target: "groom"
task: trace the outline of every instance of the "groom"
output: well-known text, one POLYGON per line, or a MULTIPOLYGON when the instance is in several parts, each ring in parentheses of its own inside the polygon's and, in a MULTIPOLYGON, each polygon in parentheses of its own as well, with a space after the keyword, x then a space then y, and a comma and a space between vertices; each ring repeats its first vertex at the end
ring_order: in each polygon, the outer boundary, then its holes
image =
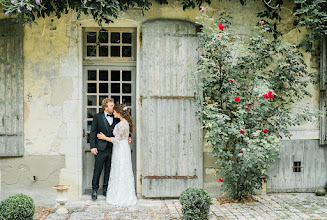
MULTIPOLYGON (((92 199, 95 200, 97 199, 97 193, 99 186, 99 180, 103 167, 104 167, 103 195, 106 196, 110 172, 113 143, 105 141, 97 138, 97 133, 101 132, 108 137, 114 137, 113 132, 115 125, 119 123, 119 119, 113 117, 114 105, 114 100, 111 98, 105 98, 102 103, 103 112, 97 113, 99 114, 94 115, 93 120, 91 127, 90 138, 90 145, 91 151, 95 156, 95 160, 93 176, 92 181, 92 199)), ((131 142, 131 138, 129 138, 129 143, 131 142)))

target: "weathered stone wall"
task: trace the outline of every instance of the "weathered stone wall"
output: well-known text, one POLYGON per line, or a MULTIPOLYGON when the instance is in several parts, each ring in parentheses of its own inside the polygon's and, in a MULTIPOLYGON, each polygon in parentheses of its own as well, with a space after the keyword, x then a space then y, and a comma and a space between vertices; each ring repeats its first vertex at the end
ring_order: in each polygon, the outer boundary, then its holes
POLYGON ((24 157, 10 158, 0 158, 2 180, 1 189, 1 199, 11 194, 23 192, 33 197, 36 203, 42 203, 55 204, 56 191, 52 187, 59 184, 68 184, 72 185, 70 192, 71 199, 79 199, 81 194, 81 173, 82 168, 81 157, 82 119, 81 82, 82 72, 78 71, 79 65, 77 32, 75 26, 70 26, 70 16, 66 16, 59 20, 50 18, 37 20, 38 24, 31 27, 25 25, 23 46, 24 62, 24 139, 25 153, 24 157))
MULTIPOLYGON (((32 29, 26 24, 24 34, 24 134, 25 156, 17 158, 8 158, 0 159, 1 176, 0 199, 14 193, 25 193, 32 196, 37 203, 47 203, 54 204, 55 192, 51 187, 58 184, 68 184, 72 186, 69 191, 70 199, 80 199, 82 192, 82 124, 83 97, 82 36, 82 27, 96 27, 97 23, 93 21, 91 17, 87 16, 77 19, 75 14, 71 13, 59 19, 53 17, 37 20, 38 25, 33 24, 32 29)), ((231 31, 246 37, 254 33, 254 27, 259 20, 256 15, 265 8, 262 1, 248 1, 242 6, 238 0, 232 1, 214 1, 206 10, 207 15, 218 18, 223 11, 232 18, 231 31)), ((183 11, 179 1, 170 1, 169 5, 159 5, 155 3, 149 11, 144 11, 144 17, 140 9, 132 9, 122 15, 120 19, 110 26, 136 27, 139 35, 142 30, 142 22, 153 19, 177 19, 195 22, 200 13, 198 9, 191 9, 183 11)), ((212 196, 221 194, 215 171, 211 166, 213 162, 209 149, 204 148, 204 187, 212 196)), ((305 31, 299 32, 293 26, 293 19, 289 10, 283 9, 283 19, 279 25, 284 34, 282 40, 299 43, 303 36, 305 31)), ((293 137, 297 139, 319 139, 319 123, 307 123, 292 129, 293 137)), ((318 88, 312 87, 313 98, 307 100, 303 103, 318 107, 319 97, 318 88)), ((311 54, 304 54, 304 58, 309 66, 312 62, 311 54)), ((141 173, 141 155, 138 155, 138 178, 141 173)), ((138 37, 138 52, 142 44, 140 37, 138 37)), ((0 13, 0 19, 5 19, 5 15, 0 13)), ((308 70, 317 72, 313 67, 308 70)), ((140 192, 140 183, 138 183, 138 192, 140 192)), ((291 5, 284 6, 292 9, 291 5)), ((136 117, 141 117, 139 112, 136 117)))
POLYGON ((55 156, 53 155, 42 155, 34 156, 30 156, 25 156, 21 158, 5 158, 0 160, 1 174, 2 183, 1 186, 1 197, 4 198, 10 195, 18 193, 23 193, 32 196, 34 199, 36 204, 54 204, 56 196, 56 190, 50 188, 58 184, 59 176, 65 162, 64 160, 64 156, 60 155, 55 156))

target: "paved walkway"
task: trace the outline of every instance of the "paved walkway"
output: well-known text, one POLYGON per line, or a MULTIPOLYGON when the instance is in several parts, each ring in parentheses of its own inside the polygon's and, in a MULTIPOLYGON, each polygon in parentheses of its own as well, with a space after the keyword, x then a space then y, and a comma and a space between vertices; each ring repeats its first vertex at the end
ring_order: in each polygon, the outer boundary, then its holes
MULTIPOLYGON (((238 219, 242 220, 249 219, 294 219, 327 219, 327 196, 322 197, 318 197, 311 193, 281 193, 277 194, 261 195, 255 197, 259 202, 249 203, 229 203, 221 204, 214 198, 208 219, 210 220, 217 219, 238 219)), ((70 212, 65 215, 60 215, 53 213, 47 216, 46 220, 97 220, 140 219, 144 220, 149 219, 181 219, 182 215, 181 210, 181 206, 178 200, 161 200, 139 199, 137 205, 126 208, 121 208, 106 204, 104 197, 100 196, 95 203, 87 197, 83 197, 83 200, 69 203, 66 206, 70 212)))

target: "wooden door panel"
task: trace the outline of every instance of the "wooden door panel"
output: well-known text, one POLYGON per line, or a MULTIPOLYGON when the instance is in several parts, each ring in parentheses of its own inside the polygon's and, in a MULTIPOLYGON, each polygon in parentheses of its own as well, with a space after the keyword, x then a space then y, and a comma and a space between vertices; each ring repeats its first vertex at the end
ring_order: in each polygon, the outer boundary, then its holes
POLYGON ((195 117, 196 107, 194 96, 194 92, 189 88, 193 87, 193 82, 190 78, 190 74, 195 73, 198 56, 196 50, 198 42, 195 25, 189 22, 166 20, 148 22, 143 25, 142 46, 141 92, 142 106, 142 132, 141 136, 142 144, 142 195, 148 197, 178 197, 183 190, 189 187, 202 187, 203 178, 202 175, 202 133, 200 121, 195 117))
POLYGON ((319 140, 288 140, 283 142, 280 153, 281 158, 272 165, 269 170, 270 180, 268 180, 267 189, 268 192, 314 192, 319 187, 324 187, 327 180, 326 167, 327 169, 326 163, 327 149, 319 144, 319 140), (301 172, 294 172, 294 162, 301 162, 301 172))

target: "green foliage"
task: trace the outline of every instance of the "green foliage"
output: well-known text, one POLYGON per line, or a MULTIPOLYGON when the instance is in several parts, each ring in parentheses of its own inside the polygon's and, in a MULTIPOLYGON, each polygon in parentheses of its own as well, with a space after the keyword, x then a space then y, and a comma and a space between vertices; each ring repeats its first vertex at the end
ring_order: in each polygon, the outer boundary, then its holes
MULTIPOLYGON (((103 22, 108 23, 113 22, 112 18, 118 18, 121 11, 125 11, 129 8, 134 7, 138 7, 143 10, 147 10, 150 8, 151 4, 149 0, 113 0, 109 1, 101 0, 93 1, 95 0, 82 0, 78 1, 70 0, 0 0, 0 2, 6 15, 14 16, 21 21, 25 23, 30 23, 34 22, 36 17, 45 17, 54 14, 59 19, 63 14, 67 14, 70 10, 76 11, 79 18, 82 13, 88 14, 90 13, 100 26, 103 22)), ((211 0, 179 0, 184 10, 188 8, 193 8, 196 6, 200 7, 205 2, 210 4, 211 0)), ((156 0, 157 3, 162 4, 168 4, 168 0, 156 0)))
POLYGON ((264 7, 265 5, 265 10, 261 12, 258 13, 257 16, 265 21, 267 27, 269 25, 270 28, 267 31, 272 33, 274 38, 276 39, 280 36, 282 36, 282 33, 278 31, 277 26, 277 25, 281 20, 282 19, 281 14, 281 5, 283 5, 283 0, 277 0, 273 1, 269 1, 269 4, 264 1, 265 2, 264 7))
POLYGON ((295 10, 294 15, 298 16, 299 20, 296 20, 295 25, 300 24, 298 25, 305 26, 310 32, 306 36, 304 40, 300 46, 305 47, 307 51, 311 51, 319 49, 320 42, 323 38, 327 36, 327 0, 295 0, 296 6, 295 10))
POLYGON ((182 205, 182 209, 183 217, 184 219, 201 220, 206 219, 209 213, 211 203, 211 198, 207 192, 203 189, 195 188, 188 188, 182 192, 179 199, 182 205))
POLYGON ((26 195, 22 194, 18 194, 10 196, 2 201, 1 200, 0 207, 0 219, 9 220, 33 220, 34 210, 35 212, 35 206, 33 200, 33 199, 26 195))
POLYGON ((318 196, 325 196, 326 194, 326 190, 323 188, 318 188, 317 190, 316 188, 315 194, 318 196))
MULTIPOLYGON (((281 141, 280 137, 284 136, 289 137, 288 127, 300 124, 316 115, 304 106, 299 104, 302 99, 311 95, 307 90, 308 85, 315 83, 313 75, 307 71, 307 67, 302 59, 302 55, 295 45, 283 44, 278 40, 268 41, 263 34, 269 30, 265 24, 258 24, 259 35, 242 40, 224 30, 207 26, 205 22, 202 22, 203 30, 200 34, 200 45, 199 49, 202 53, 201 60, 198 71, 201 78, 199 85, 202 92, 199 97, 201 104, 201 114, 206 132, 206 146, 212 148, 212 155, 217 159, 215 163, 218 168, 217 174, 223 181, 223 187, 234 199, 241 200, 248 198, 248 194, 254 194, 255 190, 262 188, 262 181, 268 179, 267 169, 277 158, 281 141)), ((205 15, 201 15, 206 22, 209 18, 205 15)))
POLYGON ((282 14, 282 9, 291 11, 295 15, 293 25, 296 26, 305 26, 308 31, 304 39, 298 46, 306 49, 306 52, 312 52, 319 57, 321 46, 321 40, 327 36, 327 0, 295 0, 293 10, 283 7, 284 0, 264 1, 266 9, 263 11, 258 13, 257 16, 264 20, 265 20, 266 24, 271 26, 269 32, 273 32, 272 33, 275 39, 276 39, 283 34, 277 30, 278 25, 282 19, 281 12, 282 14))

